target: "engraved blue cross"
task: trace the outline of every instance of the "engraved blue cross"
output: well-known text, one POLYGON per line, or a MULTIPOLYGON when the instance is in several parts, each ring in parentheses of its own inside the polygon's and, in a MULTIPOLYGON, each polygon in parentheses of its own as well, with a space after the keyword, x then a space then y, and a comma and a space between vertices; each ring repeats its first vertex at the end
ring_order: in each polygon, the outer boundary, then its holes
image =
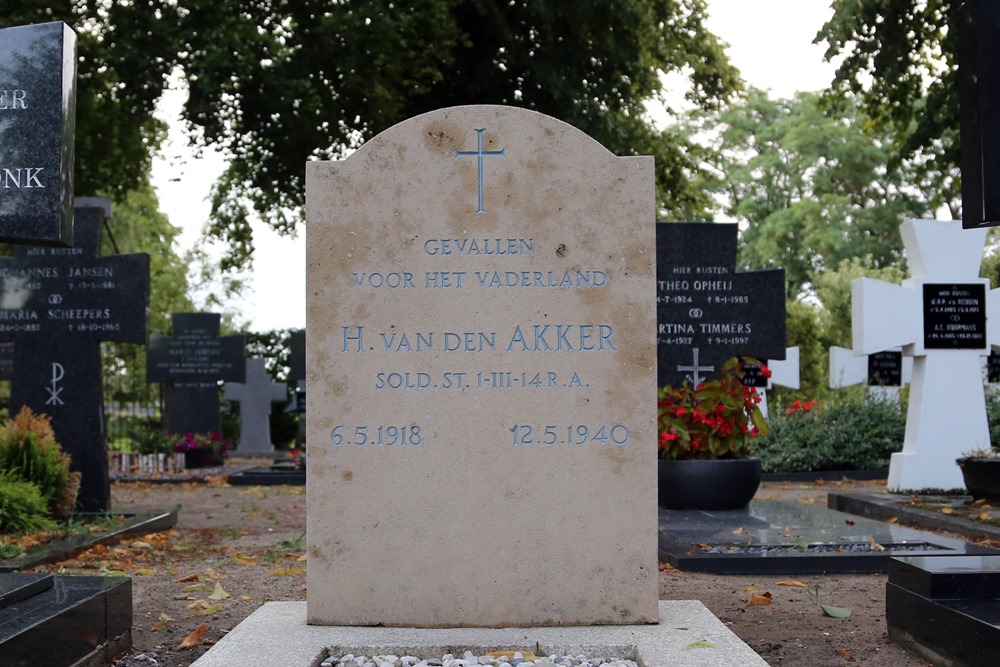
POLYGON ((478 165, 478 207, 476 213, 479 214, 485 213, 483 202, 483 161, 484 157, 505 157, 505 150, 493 151, 485 151, 483 147, 483 136, 486 130, 485 129, 475 129, 477 136, 477 151, 459 151, 456 147, 455 152, 456 160, 460 157, 477 157, 478 165))
POLYGON ((701 377, 700 372, 703 371, 713 372, 715 369, 714 365, 710 366, 699 366, 699 350, 696 346, 693 350, 693 360, 691 366, 684 366, 678 365, 676 369, 680 372, 691 371, 693 374, 692 380, 696 388, 701 382, 701 377))

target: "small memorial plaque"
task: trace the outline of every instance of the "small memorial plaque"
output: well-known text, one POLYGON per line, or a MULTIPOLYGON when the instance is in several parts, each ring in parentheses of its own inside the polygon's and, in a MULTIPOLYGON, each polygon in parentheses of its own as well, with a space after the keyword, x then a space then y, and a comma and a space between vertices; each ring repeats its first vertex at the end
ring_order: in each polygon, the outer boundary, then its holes
POLYGON ((892 386, 896 387, 902 385, 902 353, 898 351, 884 351, 868 355, 867 362, 868 367, 867 382, 868 386, 892 386))
POLYGON ((987 357, 987 382, 991 384, 1000 383, 1000 354, 993 352, 987 357))
POLYGON ((76 94, 76 36, 70 28, 61 22, 7 28, 0 30, 0 175, 0 240, 15 243, 68 246, 72 243, 73 203, 73 172, 76 94))
POLYGON ((923 296, 924 347, 928 349, 984 349, 986 345, 986 317, 985 284, 945 284, 923 283, 923 296))
MULTIPOLYGON (((768 379, 764 374, 760 364, 755 364, 745 363, 743 367, 744 376, 741 380, 744 386, 756 388, 767 388, 769 383, 768 379)), ((761 363, 766 363, 766 361, 761 363)))

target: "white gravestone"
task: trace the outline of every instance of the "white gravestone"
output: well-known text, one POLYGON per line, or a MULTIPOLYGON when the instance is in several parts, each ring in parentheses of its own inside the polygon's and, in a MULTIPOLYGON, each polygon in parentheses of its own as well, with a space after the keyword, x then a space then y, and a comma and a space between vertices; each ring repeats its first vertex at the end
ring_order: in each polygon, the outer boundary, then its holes
POLYGON ((281 402, 287 400, 287 387, 283 384, 274 382, 265 367, 265 360, 260 358, 247 358, 245 383, 227 382, 224 388, 224 395, 227 400, 240 402, 240 438, 237 449, 239 456, 268 455, 273 454, 275 450, 270 438, 270 416, 273 403, 281 402))
POLYGON ((580 130, 534 111, 497 106, 472 106, 440 110, 402 122, 372 139, 343 161, 307 163, 307 263, 308 623, 320 625, 375 625, 420 627, 636 624, 658 622, 655 378, 655 195, 652 157, 616 157, 580 130))
MULTIPOLYGON (((829 387, 834 389, 847 387, 869 382, 869 359, 872 355, 855 355, 853 350, 833 345, 829 350, 829 387)), ((881 385, 873 384, 865 386, 865 396, 875 401, 887 401, 899 404, 901 387, 912 382, 913 357, 903 356, 901 362, 901 379, 899 385, 881 385)), ((898 347, 895 351, 902 352, 898 347)))
POLYGON ((981 377, 982 358, 1000 341, 1000 317, 994 322, 986 316, 998 309, 998 290, 989 291, 989 280, 978 276, 987 230, 963 230, 959 221, 910 220, 900 227, 912 276, 900 286, 864 277, 852 283, 853 341, 855 354, 869 354, 899 346, 914 362, 903 451, 892 455, 888 484, 889 491, 956 489, 965 486, 955 459, 965 452, 990 445, 981 377))

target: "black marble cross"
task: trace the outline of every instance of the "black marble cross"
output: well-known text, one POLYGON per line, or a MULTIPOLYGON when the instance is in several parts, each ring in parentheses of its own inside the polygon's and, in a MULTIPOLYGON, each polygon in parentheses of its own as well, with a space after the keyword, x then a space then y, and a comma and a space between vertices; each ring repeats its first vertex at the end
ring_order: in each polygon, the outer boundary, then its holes
POLYGON ((217 313, 172 313, 173 337, 151 334, 147 355, 147 382, 166 382, 166 429, 175 433, 202 433, 221 432, 221 424, 218 381, 245 382, 244 339, 242 335, 219 336, 221 315, 217 313))
POLYGON ((735 356, 784 360, 786 355, 785 284, 783 269, 736 273, 737 225, 710 223, 658 223, 656 227, 657 261, 658 384, 678 386, 686 379, 694 383, 719 376, 726 360, 735 356))
POLYGON ((75 208, 75 245, 71 248, 15 246, 14 257, 0 259, 0 340, 14 341, 14 371, 11 390, 10 411, 13 416, 25 404, 35 412, 50 415, 57 440, 72 457, 72 469, 83 473, 78 502, 85 511, 108 510, 110 497, 103 412, 103 376, 100 341, 144 343, 146 338, 146 311, 149 299, 149 254, 141 253, 97 257, 98 236, 106 214, 104 208, 87 206, 75 208))

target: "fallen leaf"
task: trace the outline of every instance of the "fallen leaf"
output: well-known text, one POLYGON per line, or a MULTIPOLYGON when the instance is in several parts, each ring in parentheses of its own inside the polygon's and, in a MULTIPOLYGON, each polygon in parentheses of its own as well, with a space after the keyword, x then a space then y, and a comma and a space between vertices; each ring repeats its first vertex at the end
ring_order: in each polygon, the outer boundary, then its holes
POLYGON ((288 576, 302 574, 306 572, 305 568, 278 568, 269 570, 268 571, 270 574, 278 576, 288 576))
POLYGON ((233 556, 233 559, 237 564, 251 566, 256 565, 256 560, 251 556, 247 556, 243 554, 239 553, 233 556))
POLYGON ((766 595, 755 595, 757 594, 751 596, 748 604, 751 606, 770 605, 772 601, 771 597, 766 595))
POLYGON ((665 562, 663 563, 659 563, 658 566, 659 571, 676 571, 676 568, 670 564, 665 562))
POLYGON ((981 505, 985 502, 986 498, 980 498, 982 499, 975 500, 970 503, 973 506, 981 505))
POLYGON ((689 643, 686 648, 690 649, 693 648, 716 648, 715 644, 709 641, 705 640, 700 640, 689 643))
POLYGON ((200 608, 204 608, 209 606, 206 600, 202 599, 198 599, 188 605, 185 606, 185 610, 191 611, 200 608))
POLYGON ((808 588, 807 584, 794 580, 786 580, 777 583, 778 586, 794 587, 801 588, 808 588))
POLYGON ((849 519, 845 520, 846 525, 852 526, 855 525, 855 521, 851 520, 852 519, 849 519))
POLYGON ((516 653, 520 653, 523 659, 529 661, 537 660, 537 656, 533 653, 529 651, 498 651, 487 654, 492 657, 513 659, 516 653))
POLYGON ((152 545, 147 542, 137 540, 132 542, 130 546, 136 549, 153 549, 152 545))
POLYGON ((875 551, 886 551, 885 547, 879 544, 875 539, 873 535, 870 535, 870 539, 869 541, 871 549, 875 551))
POLYGON ((196 584, 191 584, 187 586, 183 587, 182 592, 192 592, 209 591, 213 590, 209 584, 205 583, 198 583, 196 584))
POLYGON ((188 635, 181 643, 177 649, 187 649, 197 644, 207 630, 207 626, 204 623, 188 635))
POLYGON ((204 616, 214 614, 222 610, 222 604, 221 603, 209 606, 208 606, 196 612, 194 616, 204 616))
POLYGON ((979 520, 984 521, 988 520, 990 518, 990 514, 987 512, 981 512, 979 515, 979 520))
POLYGON ((800 499, 800 501, 804 504, 811 505, 815 504, 816 500, 815 498, 810 498, 806 499, 800 499))
POLYGON ((732 534, 736 535, 740 535, 744 533, 744 527, 740 527, 732 531, 732 534))
POLYGON ((800 537, 795 540, 794 547, 802 549, 807 549, 809 546, 809 541, 804 538, 800 537))
POLYGON ((157 631, 165 629, 170 622, 174 622, 176 620, 165 613, 161 613, 159 616, 159 621, 152 626, 152 630, 157 631))
POLYGON ((295 559, 298 562, 306 562, 307 560, 307 553, 306 555, 305 553, 295 559))
POLYGON ((894 524, 898 522, 898 517, 891 517, 885 521, 885 523, 890 524, 894 524))
POLYGON ((940 512, 947 515, 950 515, 954 513, 954 509, 950 507, 946 507, 941 509, 940 512))
POLYGON ((743 592, 748 593, 757 592, 755 591, 759 590, 756 586, 750 585, 749 585, 744 588, 743 592))
POLYGON ((250 596, 244 595, 239 595, 240 599, 246 602, 252 602, 252 598, 250 596))
POLYGON ((850 609, 843 608, 822 604, 820 606, 826 616, 843 619, 850 617, 852 613, 850 609))
POLYGON ((854 657, 852 653, 845 649, 835 648, 834 651, 837 655, 843 658, 848 661, 854 661, 854 657))
POLYGON ((214 600, 223 600, 228 598, 231 596, 220 586, 222 585, 217 582, 213 591, 208 597, 209 599, 214 600))
POLYGON ((199 580, 199 575, 195 573, 196 574, 189 574, 181 577, 175 580, 175 583, 185 583, 199 580))

